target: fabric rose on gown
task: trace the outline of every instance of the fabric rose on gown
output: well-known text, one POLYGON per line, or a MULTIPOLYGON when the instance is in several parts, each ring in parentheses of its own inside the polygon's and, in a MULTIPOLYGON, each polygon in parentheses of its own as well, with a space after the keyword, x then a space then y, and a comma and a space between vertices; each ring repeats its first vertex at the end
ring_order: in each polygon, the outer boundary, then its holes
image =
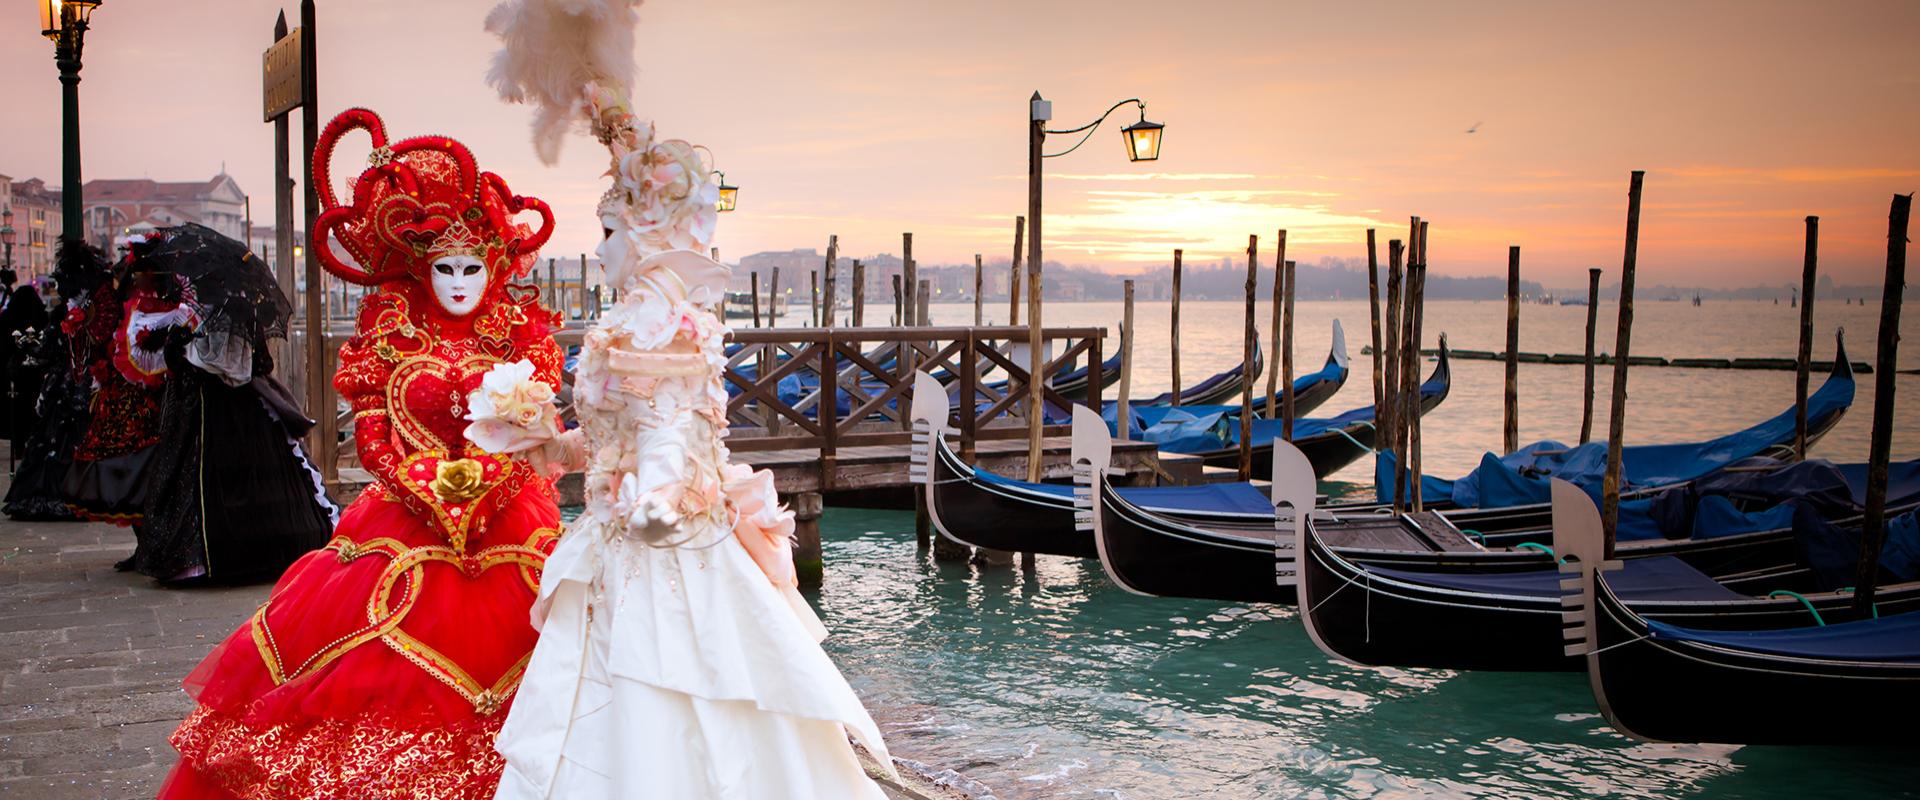
POLYGON ((791 540, 795 527, 795 514, 779 505, 772 472, 763 470, 757 471, 745 464, 729 464, 724 467, 724 491, 730 504, 738 514, 735 531, 741 543, 773 584, 783 587, 798 587, 798 582, 791 554, 791 540))
POLYGON ((484 375, 480 388, 469 394, 467 419, 473 423, 464 430, 465 437, 487 452, 498 454, 518 453, 543 444, 560 434, 557 409, 554 404, 554 391, 547 383, 533 379, 534 366, 529 360, 497 364, 484 375))

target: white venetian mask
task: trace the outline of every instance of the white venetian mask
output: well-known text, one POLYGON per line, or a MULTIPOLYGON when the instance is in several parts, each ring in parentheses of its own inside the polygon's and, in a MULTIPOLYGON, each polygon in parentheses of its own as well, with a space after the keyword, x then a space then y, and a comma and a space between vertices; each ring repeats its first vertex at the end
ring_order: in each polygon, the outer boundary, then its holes
POLYGON ((446 313, 457 318, 464 317, 472 313, 479 305, 487 287, 489 275, 485 263, 476 257, 463 255, 442 257, 432 263, 431 286, 435 299, 446 313))
POLYGON ((596 250, 596 255, 603 267, 607 285, 623 289, 637 259, 625 222, 618 215, 602 214, 601 221, 607 233, 596 250))

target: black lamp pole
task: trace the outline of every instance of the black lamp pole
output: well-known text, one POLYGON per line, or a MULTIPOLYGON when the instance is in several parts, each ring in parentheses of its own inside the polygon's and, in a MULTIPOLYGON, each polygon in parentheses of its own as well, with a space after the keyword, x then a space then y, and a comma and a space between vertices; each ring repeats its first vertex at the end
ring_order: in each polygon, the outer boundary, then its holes
POLYGON ((99 4, 98 0, 71 0, 57 4, 58 20, 48 19, 49 27, 43 28, 43 34, 55 42, 55 59, 63 92, 63 187, 62 192, 63 238, 76 241, 83 237, 81 179, 81 161, 78 90, 85 34, 89 26, 89 15, 99 4))

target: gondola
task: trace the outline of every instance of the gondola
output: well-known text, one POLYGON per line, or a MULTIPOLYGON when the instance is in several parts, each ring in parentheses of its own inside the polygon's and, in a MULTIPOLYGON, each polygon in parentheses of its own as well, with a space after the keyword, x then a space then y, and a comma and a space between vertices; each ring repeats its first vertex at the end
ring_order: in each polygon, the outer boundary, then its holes
MULTIPOLYGON (((1090 528, 1073 524, 1072 486, 1026 482, 978 471, 963 462, 942 437, 925 433, 926 420, 940 420, 943 430, 950 413, 945 391, 930 391, 917 382, 913 410, 916 425, 915 466, 917 477, 925 486, 929 512, 937 529, 954 541, 981 548, 1093 558, 1097 555, 1090 528)), ((1152 512, 1217 530, 1243 528, 1258 531, 1272 527, 1272 510, 1263 491, 1248 482, 1181 487, 1122 487, 1118 491, 1152 512)), ((1371 442, 1371 408, 1355 410, 1337 419, 1361 420, 1365 426, 1334 427, 1322 421, 1303 420, 1301 424, 1319 423, 1331 429, 1312 442, 1301 436, 1295 444, 1326 449, 1325 438, 1344 430, 1371 442)), ((1444 398, 1449 385, 1445 356, 1424 388, 1430 398, 1444 398)), ((1268 453, 1271 446, 1258 446, 1255 453, 1268 453)), ((1256 464, 1264 468, 1263 456, 1256 454, 1256 464)))
MULTIPOLYGON (((1090 380, 1090 369, 1084 365, 1074 369, 1056 374, 1049 379, 1049 387, 1068 400, 1082 400, 1087 397, 1090 380)), ((1115 353, 1101 363, 1101 389, 1105 388, 1118 381, 1124 354, 1117 347, 1115 353)), ((1009 379, 980 384, 979 388, 982 398, 991 400, 1005 394, 1010 384, 1009 379)), ((958 387, 949 390, 957 401, 958 387)), ((1024 357, 1016 362, 1024 365, 1024 357)), ((1049 409, 1049 414, 1056 413, 1054 409, 1049 409)))
MULTIPOLYGON (((1460 482, 1428 477, 1423 483, 1424 508, 1442 511, 1455 526, 1484 535, 1487 545, 1511 546, 1550 526, 1551 512, 1546 497, 1545 475, 1534 473, 1539 467, 1532 465, 1494 471, 1504 460, 1489 454, 1483 458, 1481 470, 1498 477, 1504 488, 1498 500, 1482 496, 1474 506, 1463 508, 1452 501, 1453 486, 1460 482)), ((1626 446, 1624 453, 1629 463, 1648 462, 1638 486, 1630 485, 1621 497, 1642 496, 1701 476, 1725 465, 1751 457, 1784 458, 1793 457, 1794 409, 1790 407, 1774 417, 1740 431, 1704 443, 1626 446), (1710 457, 1684 459, 1679 470, 1671 466, 1676 455, 1706 454, 1710 457), (1744 442, 1741 446, 1715 448, 1716 443, 1744 442)), ((1855 378, 1842 341, 1837 336, 1835 362, 1827 380, 1809 398, 1808 443, 1819 441, 1840 422, 1855 396, 1855 378)), ((1376 485, 1383 487, 1379 502, 1334 506, 1328 510, 1343 514, 1381 509, 1391 498, 1392 453, 1382 452, 1376 465, 1376 485)))
MULTIPOLYGON (((1290 570, 1296 543, 1272 533, 1285 519, 1277 512, 1265 526, 1244 524, 1222 526, 1179 519, 1144 509, 1117 493, 1105 480, 1095 480, 1088 506, 1103 567, 1117 584, 1141 594, 1255 602, 1291 602, 1295 592, 1289 582, 1271 585, 1275 568, 1290 570)), ((1502 577, 1501 573, 1534 573, 1554 567, 1556 553, 1544 542, 1508 548, 1486 548, 1435 512, 1416 514, 1319 514, 1315 528, 1342 560, 1380 569, 1382 576, 1404 571, 1449 574, 1462 583, 1472 574, 1488 574, 1487 582, 1523 583, 1527 577, 1502 577)), ((1748 577, 1754 580, 1790 575, 1797 548, 1791 530, 1776 527, 1703 539, 1649 539, 1621 543, 1621 557, 1650 559, 1668 557, 1712 578, 1748 577)), ((1274 493, 1290 482, 1312 488, 1311 464, 1301 452, 1278 441, 1269 451, 1284 464, 1291 455, 1307 477, 1278 477, 1272 484, 1274 493)), ((1356 569, 1355 582, 1363 583, 1371 576, 1356 569)))
MULTIPOLYGON (((1331 548, 1315 523, 1302 530, 1297 548, 1275 554, 1280 559, 1299 553, 1298 581, 1301 615, 1315 644, 1329 655, 1358 665, 1523 671, 1584 670, 1584 660, 1563 650, 1562 574, 1549 563, 1539 569, 1504 573, 1397 569, 1362 562, 1371 552, 1331 548)), ((1851 619, 1851 593, 1816 590, 1805 571, 1791 561, 1716 578, 1673 555, 1636 558, 1635 542, 1620 545, 1621 569, 1613 574, 1616 588, 1637 613, 1672 624, 1727 630, 1781 628, 1851 619)), ((1598 520, 1592 501, 1583 495, 1555 506, 1555 549, 1569 553, 1566 535, 1598 520)), ((1883 596, 1882 611, 1920 610, 1920 582, 1890 587, 1883 596)), ((1774 533, 1791 538, 1791 529, 1774 533)))
MULTIPOLYGON (((1920 740, 1915 728, 1901 724, 1920 712, 1920 613, 1912 612, 1828 625, 1728 631, 1666 623, 1641 614, 1626 600, 1608 563, 1596 561, 1574 568, 1581 588, 1569 647, 1585 657, 1591 688, 1604 718, 1617 730, 1641 740, 1743 744, 1846 744, 1909 745, 1920 740)), ((1585 500, 1585 494, 1568 485, 1565 495, 1585 500)))
MULTIPOLYGON (((1338 319, 1333 321, 1333 337, 1328 356, 1321 369, 1314 373, 1297 378, 1294 382, 1294 407, 1296 416, 1303 416, 1316 410, 1340 390, 1350 375, 1349 358, 1343 328, 1338 319)), ((1252 401, 1255 413, 1263 415, 1271 403, 1278 409, 1283 400, 1281 395, 1267 395, 1263 393, 1252 401)), ((1226 397, 1229 403, 1233 393, 1229 392, 1226 397)))
MULTIPOLYGON (((949 409, 937 384, 924 374, 917 376, 912 410, 915 426, 914 453, 911 459, 915 480, 922 484, 930 520, 938 532, 957 543, 980 548, 1088 558, 1097 557, 1090 529, 1076 525, 1073 486, 1028 482, 999 476, 964 463, 946 440, 949 409)), ((1224 525, 1270 525, 1272 510, 1266 493, 1248 483, 1231 483, 1174 487, 1125 487, 1118 491, 1157 512, 1224 525)))
MULTIPOLYGON (((1455 481, 1426 475, 1422 481, 1422 502, 1430 508, 1513 508, 1531 505, 1543 514, 1548 500, 1547 477, 1567 479, 1597 496, 1606 466, 1606 442, 1591 442, 1574 448, 1552 441, 1535 443, 1504 457, 1486 454, 1475 471, 1455 481)), ((1792 458, 1795 432, 1795 408, 1789 407, 1774 417, 1747 428, 1702 442, 1627 446, 1623 452, 1623 494, 1681 484, 1750 457, 1792 458)), ((1836 335, 1836 358, 1826 382, 1807 399, 1809 445, 1836 426, 1853 402, 1857 386, 1842 336, 1836 335)), ((1376 483, 1379 503, 1391 503, 1394 490, 1392 453, 1383 452, 1376 463, 1376 483)))
MULTIPOLYGON (((1349 361, 1341 323, 1337 319, 1333 323, 1333 342, 1321 370, 1294 379, 1295 415, 1304 415, 1316 409, 1340 390, 1350 375, 1349 361)), ((1180 409, 1219 408, 1223 410, 1237 410, 1237 400, 1243 389, 1244 365, 1236 365, 1181 391, 1180 409)), ((1170 391, 1149 399, 1129 402, 1137 420, 1144 409, 1174 408, 1170 391)), ((1269 403, 1279 403, 1283 398, 1261 394, 1252 400, 1255 413, 1263 415, 1269 403)), ((1254 342, 1253 376, 1257 380, 1264 366, 1263 350, 1254 342)), ((1102 413, 1111 421, 1115 414, 1116 401, 1103 404, 1102 413)))
MULTIPOLYGON (((1145 509, 1115 489, 1103 474, 1110 442, 1091 419, 1075 421, 1075 461, 1092 465, 1075 476, 1089 485, 1080 493, 1083 514, 1091 521, 1097 551, 1105 572, 1116 585, 1136 594, 1244 602, 1293 603, 1296 595, 1291 581, 1278 578, 1290 569, 1290 558, 1275 559, 1276 546, 1290 546, 1291 540, 1281 534, 1302 509, 1311 514, 1315 498, 1314 467, 1303 452, 1282 442, 1264 450, 1277 461, 1269 465, 1269 501, 1275 510, 1268 514, 1264 525, 1218 526, 1183 521, 1145 509)), ((1480 551, 1468 538, 1444 526, 1425 526, 1387 515, 1364 515, 1339 523, 1341 544, 1389 551, 1414 550, 1468 554, 1480 551)))
MULTIPOLYGON (((1325 478, 1371 452, 1376 442, 1376 409, 1369 405, 1326 419, 1300 419, 1295 422, 1292 444, 1306 454, 1318 475, 1325 478)), ((1449 354, 1443 336, 1434 370, 1420 388, 1422 415, 1428 413, 1445 400, 1452 388, 1449 354)), ((1207 466, 1237 468, 1241 456, 1238 444, 1240 432, 1237 418, 1224 418, 1220 445, 1195 449, 1207 466)), ((1271 461, 1271 442, 1280 436, 1282 424, 1280 420, 1255 419, 1253 423, 1253 477, 1263 480, 1270 478, 1266 470, 1271 461)))

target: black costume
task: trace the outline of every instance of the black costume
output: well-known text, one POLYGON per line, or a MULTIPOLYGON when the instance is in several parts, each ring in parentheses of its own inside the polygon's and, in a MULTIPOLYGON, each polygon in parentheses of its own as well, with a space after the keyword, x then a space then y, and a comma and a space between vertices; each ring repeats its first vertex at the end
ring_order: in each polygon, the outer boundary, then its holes
POLYGON ((136 346, 164 353, 167 366, 159 436, 147 473, 144 514, 132 567, 162 581, 196 578, 236 581, 276 577, 301 555, 325 545, 338 514, 298 441, 315 424, 303 415, 291 394, 271 377, 270 339, 284 337, 292 309, 265 265, 239 244, 197 224, 159 230, 148 242, 135 244, 132 258, 146 269, 174 275, 187 289, 196 324, 155 330, 136 346))
POLYGON ((18 446, 37 425, 37 417, 34 411, 45 366, 30 356, 30 350, 47 326, 48 318, 45 306, 34 287, 28 285, 13 289, 4 310, 0 310, 0 367, 4 367, 5 381, 0 386, 7 398, 6 407, 0 410, 0 431, 15 444, 17 458, 18 446))
POLYGON ((110 274, 103 252, 83 242, 61 239, 53 276, 59 302, 37 337, 21 342, 22 357, 42 372, 41 387, 33 407, 34 425, 15 432, 14 452, 18 460, 4 503, 4 513, 15 520, 74 520, 61 488, 75 451, 87 428, 92 388, 73 335, 84 318, 84 306, 110 274))

